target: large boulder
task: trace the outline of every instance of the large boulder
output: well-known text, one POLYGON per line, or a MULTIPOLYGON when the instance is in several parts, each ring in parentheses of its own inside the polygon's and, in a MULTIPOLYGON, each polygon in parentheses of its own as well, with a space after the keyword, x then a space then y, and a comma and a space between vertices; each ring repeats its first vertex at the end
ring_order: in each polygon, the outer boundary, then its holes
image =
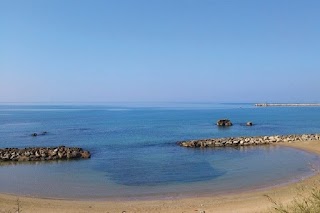
POLYGON ((217 126, 232 126, 233 125, 231 121, 227 119, 221 119, 217 121, 217 126))

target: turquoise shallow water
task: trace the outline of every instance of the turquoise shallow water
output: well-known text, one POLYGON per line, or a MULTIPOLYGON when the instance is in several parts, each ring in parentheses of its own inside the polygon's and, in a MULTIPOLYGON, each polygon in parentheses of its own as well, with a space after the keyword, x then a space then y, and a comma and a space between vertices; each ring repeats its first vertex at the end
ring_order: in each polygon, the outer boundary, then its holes
POLYGON ((4 105, 0 106, 0 147, 56 146, 61 145, 82 147, 91 151, 93 157, 89 160, 57 162, 26 163, 0 166, 0 192, 39 196, 65 198, 134 198, 158 196, 169 197, 173 196, 198 195, 205 193, 222 193, 270 186, 296 180, 312 174, 311 167, 320 166, 320 158, 312 154, 290 148, 274 146, 208 149, 188 149, 177 146, 176 142, 181 140, 216 137, 312 133, 320 133, 320 108, 313 107, 297 108, 257 108, 249 104, 110 104, 93 106, 77 105, 52 106, 48 105, 36 106, 32 105, 18 106, 4 105), (229 128, 217 128, 214 124, 218 118, 230 118, 235 125, 229 128), (32 132, 49 131, 46 136, 30 137, 32 132), (247 127, 242 124, 249 120, 257 124, 252 127, 247 127))

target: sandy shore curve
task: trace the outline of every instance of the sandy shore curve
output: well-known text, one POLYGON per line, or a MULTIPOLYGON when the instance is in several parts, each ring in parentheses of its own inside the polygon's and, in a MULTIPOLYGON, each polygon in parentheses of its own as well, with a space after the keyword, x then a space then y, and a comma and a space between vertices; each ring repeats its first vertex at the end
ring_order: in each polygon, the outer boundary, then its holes
MULTIPOLYGON (((272 204, 265 195, 269 196, 276 200, 286 204, 292 201, 299 191, 298 189, 302 187, 311 187, 315 184, 320 182, 320 173, 313 176, 297 182, 265 189, 244 192, 218 196, 192 197, 179 199, 167 200, 129 201, 85 201, 65 200, 38 198, 16 196, 12 195, 0 194, 0 213, 5 212, 16 212, 19 204, 20 211, 24 213, 45 212, 49 213, 53 212, 70 213, 104 212, 115 213, 145 212, 152 213, 158 212, 175 213, 203 212, 207 213, 214 212, 231 212, 238 213, 267 212, 272 206, 272 204)), ((290 143, 280 143, 276 145, 292 147, 320 155, 320 141, 299 141, 290 143)))

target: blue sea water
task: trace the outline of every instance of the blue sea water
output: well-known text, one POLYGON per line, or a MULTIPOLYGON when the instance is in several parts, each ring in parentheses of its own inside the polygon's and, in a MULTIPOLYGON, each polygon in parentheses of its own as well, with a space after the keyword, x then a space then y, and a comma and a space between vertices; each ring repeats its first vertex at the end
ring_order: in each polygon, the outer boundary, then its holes
POLYGON ((143 104, 139 103, 115 104, 99 105, 0 105, 0 147, 57 146, 61 145, 82 147, 93 153, 90 160, 5 164, 0 165, 0 193, 10 193, 26 195, 62 198, 137 198, 157 196, 165 197, 222 193, 266 187, 296 180, 312 174, 312 167, 320 167, 319 157, 307 152, 286 147, 274 146, 264 146, 233 148, 188 149, 177 146, 176 142, 183 140, 218 137, 245 136, 288 134, 320 133, 320 107, 278 107, 258 108, 250 104, 143 104), (235 125, 228 128, 217 128, 214 123, 221 118, 230 118, 235 125), (47 136, 30 137, 31 133, 47 131, 47 136), (249 128, 243 124, 251 120, 255 125, 249 128))

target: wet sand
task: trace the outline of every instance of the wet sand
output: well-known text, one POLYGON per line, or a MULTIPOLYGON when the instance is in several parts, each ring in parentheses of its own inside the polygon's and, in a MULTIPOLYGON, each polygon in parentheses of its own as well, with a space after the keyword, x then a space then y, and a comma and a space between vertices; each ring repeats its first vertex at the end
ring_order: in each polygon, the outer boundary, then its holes
MULTIPOLYGON (((111 213, 134 212, 159 212, 174 213, 203 212, 207 213, 214 212, 238 212, 236 213, 265 212, 272 208, 272 204, 265 195, 267 195, 278 201, 280 201, 286 204, 293 200, 296 195, 301 192, 300 187, 311 187, 315 184, 319 184, 320 180, 320 173, 313 176, 295 183, 290 183, 283 185, 270 188, 231 194, 218 196, 191 197, 187 198, 177 199, 134 201, 87 201, 65 200, 38 198, 25 197, 10 195, 0 194, 0 213, 5 212, 17 212, 18 202, 20 209, 23 213, 32 212, 60 212, 64 213, 83 212, 107 212, 111 213)), ((318 154, 320 155, 320 141, 299 141, 291 143, 280 143, 276 145, 287 146, 318 154)))

